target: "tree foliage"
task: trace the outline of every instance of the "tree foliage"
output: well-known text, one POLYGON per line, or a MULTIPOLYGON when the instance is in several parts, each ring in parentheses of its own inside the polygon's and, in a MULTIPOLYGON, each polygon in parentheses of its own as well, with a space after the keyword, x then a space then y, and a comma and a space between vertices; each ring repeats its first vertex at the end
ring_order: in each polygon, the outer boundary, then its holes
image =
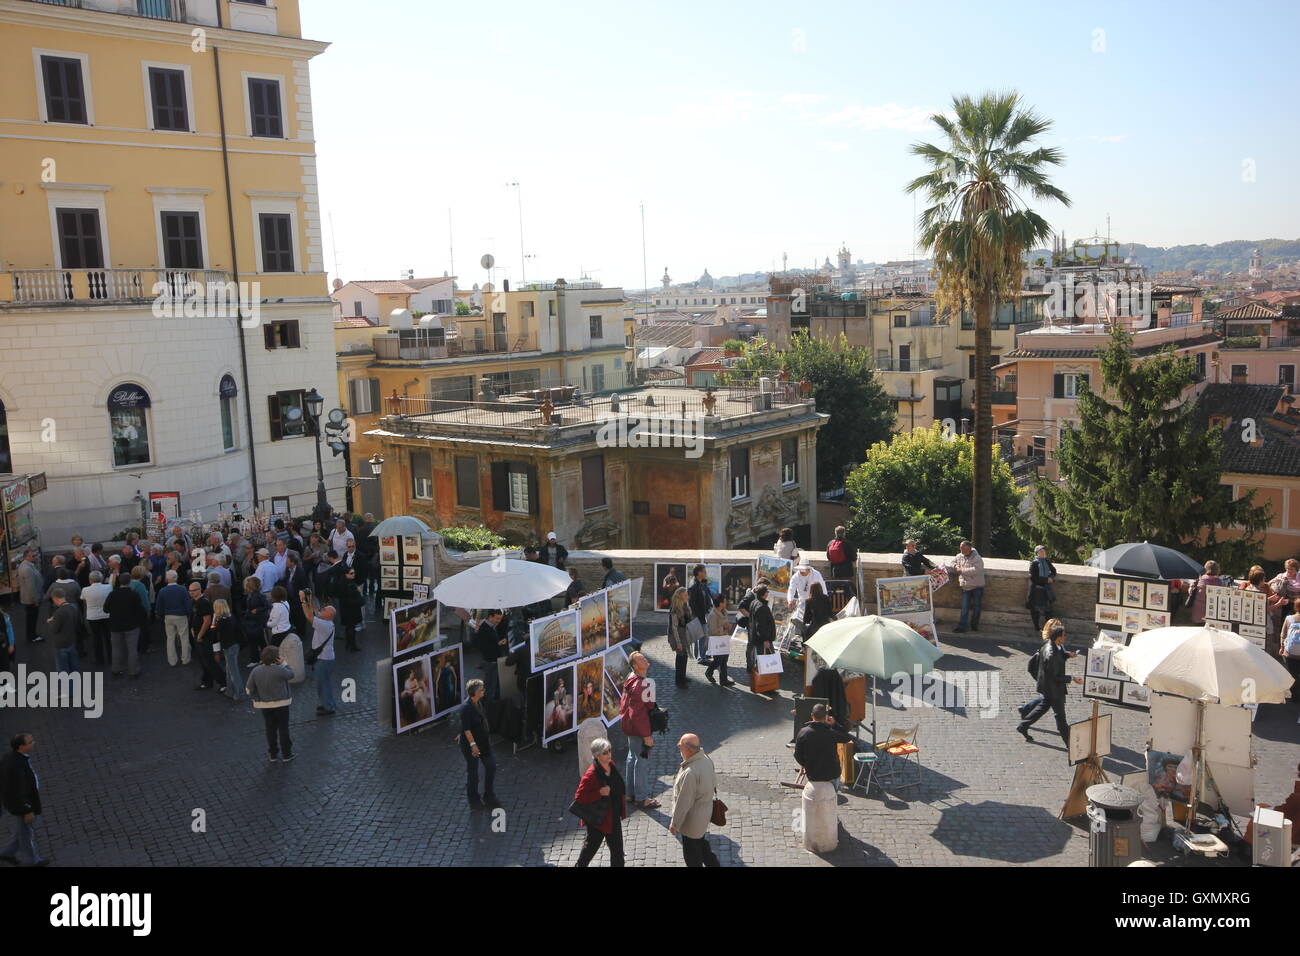
POLYGON ((828 491, 842 487, 847 470, 863 460, 869 446, 888 437, 892 433, 896 412, 876 377, 874 362, 868 349, 850 345, 843 333, 835 340, 813 339, 802 333, 791 335, 789 350, 773 351, 761 338, 745 345, 744 353, 733 368, 732 379, 786 371, 792 383, 809 381, 818 411, 831 415, 817 437, 818 488, 828 491))
POLYGON ((1223 432, 1203 427, 1194 403, 1185 400, 1197 374, 1193 359, 1169 349, 1140 363, 1134 360, 1131 334, 1116 326, 1101 357, 1102 393, 1080 384, 1078 427, 1064 427, 1055 457, 1062 480, 1059 484, 1040 478, 1036 485, 1032 527, 1055 552, 1085 559, 1092 551, 1123 543, 1144 541, 1178 548, 1201 560, 1212 558, 1227 566, 1248 566, 1260 549, 1259 533, 1267 527, 1270 507, 1254 505, 1254 490, 1234 501, 1231 486, 1221 484, 1223 432), (1218 531, 1232 526, 1241 530, 1242 536, 1219 541, 1218 531))
MULTIPOLYGON (((900 549, 905 537, 916 537, 923 549, 955 553, 960 539, 969 537, 969 496, 974 460, 973 442, 969 437, 948 434, 937 424, 928 429, 917 429, 871 446, 864 462, 852 471, 847 484, 851 517, 849 526, 851 534, 865 551, 890 551, 900 549)), ((1023 494, 1014 484, 1008 463, 998 458, 994 461, 992 543, 989 556, 1019 557, 1026 553, 1018 511, 1023 494)))
POLYGON ((464 552, 496 549, 506 546, 506 540, 483 525, 477 526, 458 526, 442 528, 437 533, 443 537, 445 546, 449 549, 464 552))

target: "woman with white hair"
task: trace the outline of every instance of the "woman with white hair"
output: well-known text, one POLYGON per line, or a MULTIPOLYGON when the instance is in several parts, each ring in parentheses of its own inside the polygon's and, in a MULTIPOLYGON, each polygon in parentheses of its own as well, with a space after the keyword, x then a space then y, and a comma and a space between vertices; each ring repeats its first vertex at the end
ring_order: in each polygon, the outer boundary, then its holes
POLYGON ((598 738, 591 742, 592 762, 580 780, 570 809, 587 829, 585 841, 577 862, 576 867, 587 867, 595 856, 603 840, 610 849, 610 867, 624 867, 624 857, 621 821, 627 817, 624 781, 613 759, 613 750, 609 739, 598 738))

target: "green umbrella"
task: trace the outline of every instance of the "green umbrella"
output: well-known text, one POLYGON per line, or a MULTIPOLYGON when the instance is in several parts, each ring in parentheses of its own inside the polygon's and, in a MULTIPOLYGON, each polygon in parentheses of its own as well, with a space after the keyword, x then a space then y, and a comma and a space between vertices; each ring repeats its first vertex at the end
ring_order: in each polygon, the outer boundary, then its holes
POLYGON ((839 619, 823 626, 804 644, 819 654, 829 667, 861 673, 872 677, 872 735, 875 740, 875 678, 889 679, 900 673, 910 676, 931 671, 943 652, 932 644, 904 622, 875 615, 839 619))

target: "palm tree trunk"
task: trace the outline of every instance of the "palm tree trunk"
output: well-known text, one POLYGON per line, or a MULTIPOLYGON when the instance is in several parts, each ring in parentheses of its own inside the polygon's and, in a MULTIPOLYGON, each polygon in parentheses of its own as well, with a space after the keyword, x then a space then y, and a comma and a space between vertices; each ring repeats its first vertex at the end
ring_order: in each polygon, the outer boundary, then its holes
POLYGON ((991 322, 993 305, 990 298, 982 298, 975 303, 975 367, 974 422, 974 467, 972 487, 972 544, 981 555, 991 556, 992 490, 992 448, 991 383, 991 322))

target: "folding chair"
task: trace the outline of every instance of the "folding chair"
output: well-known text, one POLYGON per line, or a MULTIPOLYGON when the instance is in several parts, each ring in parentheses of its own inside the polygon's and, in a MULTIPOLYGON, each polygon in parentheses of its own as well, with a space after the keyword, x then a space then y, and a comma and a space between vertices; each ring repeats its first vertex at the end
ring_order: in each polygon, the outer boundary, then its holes
POLYGON ((883 785, 876 781, 877 772, 880 764, 879 754, 875 752, 860 752, 854 754, 853 759, 857 766, 857 770, 854 782, 849 788, 850 792, 861 787, 864 774, 867 778, 863 791, 864 796, 869 795, 872 784, 876 783, 884 793, 883 785))
POLYGON ((882 787, 886 785, 895 790, 921 786, 922 768, 919 748, 916 742, 919 729, 919 724, 909 728, 891 728, 884 742, 876 745, 877 754, 889 756, 887 773, 882 775, 882 787), (912 761, 916 764, 916 772, 915 779, 906 783, 906 764, 912 761))

